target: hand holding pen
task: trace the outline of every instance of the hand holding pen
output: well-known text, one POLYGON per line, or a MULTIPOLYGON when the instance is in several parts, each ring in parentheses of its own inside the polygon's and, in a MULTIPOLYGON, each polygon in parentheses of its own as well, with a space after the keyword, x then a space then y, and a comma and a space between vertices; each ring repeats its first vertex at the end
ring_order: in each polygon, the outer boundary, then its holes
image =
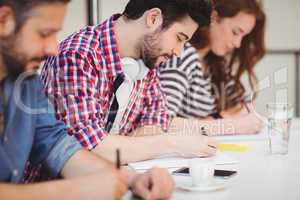
POLYGON ((251 111, 249 107, 248 106, 247 102, 244 100, 242 100, 242 105, 246 108, 247 112, 247 114, 251 113, 251 111))
MULTIPOLYGON (((206 131, 204 127, 201 127, 201 133, 203 136, 207 136, 208 137, 207 131, 206 131)), ((208 146, 214 149, 215 149, 218 147, 208 144, 208 146)))
MULTIPOLYGON (((174 191, 175 185, 174 181, 169 173, 166 169, 154 168, 153 168, 142 174, 138 174, 134 172, 131 172, 131 177, 129 183, 129 189, 132 190, 133 194, 133 199, 170 199, 171 196, 173 191, 174 191)), ((119 149, 117 149, 116 152, 116 168, 119 170, 121 166, 121 153, 119 149)))

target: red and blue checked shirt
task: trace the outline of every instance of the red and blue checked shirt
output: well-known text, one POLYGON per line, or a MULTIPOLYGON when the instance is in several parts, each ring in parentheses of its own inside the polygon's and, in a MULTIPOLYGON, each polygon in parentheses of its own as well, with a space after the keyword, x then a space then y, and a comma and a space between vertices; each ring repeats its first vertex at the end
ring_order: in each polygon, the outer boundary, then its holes
MULTIPOLYGON (((64 121, 67 125, 69 134, 75 136, 86 149, 93 149, 108 133, 106 126, 108 122, 108 115, 112 100, 113 84, 117 76, 123 73, 114 30, 114 22, 118 16, 115 15, 100 25, 86 28, 72 35, 60 44, 59 53, 56 57, 52 57, 48 59, 43 68, 41 77, 44 83, 46 94, 54 106, 57 119, 64 121)), ((170 118, 166 104, 166 99, 161 90, 158 70, 150 70, 144 79, 135 82, 135 86, 130 97, 137 96, 137 98, 131 98, 125 113, 120 131, 121 135, 128 135, 137 128, 147 125, 159 125, 165 132, 169 128, 170 122, 170 118)))

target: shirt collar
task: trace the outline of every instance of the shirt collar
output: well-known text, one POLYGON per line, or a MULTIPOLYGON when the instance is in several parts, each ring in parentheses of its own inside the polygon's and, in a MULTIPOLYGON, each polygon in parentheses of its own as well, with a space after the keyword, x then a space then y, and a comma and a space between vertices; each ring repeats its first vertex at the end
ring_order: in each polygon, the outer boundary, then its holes
MULTIPOLYGON (((121 58, 119 52, 117 43, 115 29, 114 30, 115 21, 122 15, 120 14, 116 14, 112 16, 107 20, 100 25, 100 31, 101 29, 100 38, 100 47, 102 50, 106 58, 107 66, 109 66, 109 70, 112 74, 113 76, 117 76, 118 74, 122 74, 124 73, 122 67, 121 58)), ((158 74, 157 75, 158 71, 157 69, 150 69, 152 70, 147 70, 146 74, 146 79, 151 83, 155 78, 158 74)))
POLYGON ((109 71, 113 74, 111 75, 115 76, 118 74, 122 73, 121 61, 118 48, 115 31, 114 29, 115 21, 121 16, 120 14, 116 14, 111 17, 100 25, 100 47, 106 59, 106 65, 109 67, 109 71))

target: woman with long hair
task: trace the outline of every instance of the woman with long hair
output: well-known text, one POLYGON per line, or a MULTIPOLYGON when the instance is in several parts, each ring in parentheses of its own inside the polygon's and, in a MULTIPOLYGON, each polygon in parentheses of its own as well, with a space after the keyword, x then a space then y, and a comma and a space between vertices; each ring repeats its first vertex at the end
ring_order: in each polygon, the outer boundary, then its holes
POLYGON ((241 78, 244 74, 248 74, 248 79, 252 90, 251 94, 255 94, 255 88, 257 83, 257 79, 254 73, 254 67, 265 54, 265 45, 264 41, 265 25, 266 18, 263 10, 257 0, 215 0, 215 11, 213 12, 211 25, 200 29, 196 32, 190 42, 186 44, 183 52, 180 58, 174 57, 164 66, 160 68, 161 76, 161 82, 163 90, 167 97, 169 111, 173 117, 178 117, 202 119, 200 123, 209 129, 205 131, 209 134, 253 134, 259 132, 262 127, 262 121, 252 112, 247 111, 245 107, 246 96, 251 97, 255 100, 255 95, 246 95, 246 91, 244 86, 241 82, 241 78))

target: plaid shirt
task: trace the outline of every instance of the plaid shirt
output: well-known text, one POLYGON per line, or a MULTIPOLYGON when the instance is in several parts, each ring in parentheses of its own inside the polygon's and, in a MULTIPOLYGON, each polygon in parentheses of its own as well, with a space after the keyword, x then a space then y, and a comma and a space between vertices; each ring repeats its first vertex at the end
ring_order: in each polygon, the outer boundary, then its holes
MULTIPOLYGON (((108 115, 112 100, 113 84, 117 76, 123 73, 114 30, 114 22, 118 16, 116 14, 100 25, 86 28, 77 33, 73 34, 61 43, 58 56, 49 58, 45 64, 42 71, 42 79, 44 83, 46 94, 54 106, 57 118, 64 121, 67 125, 69 134, 74 135, 86 149, 93 149, 108 133, 106 126, 108 122, 108 115)), ((119 134, 128 135, 137 128, 147 125, 158 125, 166 132, 170 124, 170 119, 166 104, 166 100, 161 90, 158 70, 149 70, 144 79, 136 82, 129 102, 122 120, 119 134)))

